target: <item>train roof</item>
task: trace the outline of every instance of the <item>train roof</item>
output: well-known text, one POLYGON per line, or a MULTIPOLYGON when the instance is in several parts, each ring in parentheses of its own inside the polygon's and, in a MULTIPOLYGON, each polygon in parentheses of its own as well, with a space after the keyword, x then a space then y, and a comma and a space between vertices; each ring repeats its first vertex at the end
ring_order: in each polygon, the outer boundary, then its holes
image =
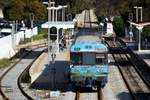
POLYGON ((88 28, 84 28, 86 29, 81 29, 77 34, 76 32, 75 39, 75 40, 71 47, 71 52, 107 52, 108 50, 108 48, 106 44, 105 44, 101 41, 99 32, 97 30, 88 28))
POLYGON ((75 44, 71 46, 71 52, 92 52, 103 53, 108 52, 108 46, 106 44, 102 43, 95 42, 91 41, 85 41, 87 42, 82 42, 75 44))
POLYGON ((85 36, 81 36, 77 38, 76 37, 75 44, 77 44, 81 42, 88 42, 88 41, 92 42, 101 43, 101 41, 99 37, 98 36, 86 35, 85 36))
POLYGON ((96 29, 88 28, 82 28, 84 29, 80 29, 80 31, 75 34, 75 36, 76 38, 80 36, 89 35, 101 36, 100 35, 100 34, 96 29))
POLYGON ((95 29, 83 28, 85 29, 81 29, 77 34, 76 32, 75 39, 74 43, 76 44, 77 43, 89 41, 97 42, 101 42, 100 38, 98 37, 100 37, 100 33, 96 30, 95 29))

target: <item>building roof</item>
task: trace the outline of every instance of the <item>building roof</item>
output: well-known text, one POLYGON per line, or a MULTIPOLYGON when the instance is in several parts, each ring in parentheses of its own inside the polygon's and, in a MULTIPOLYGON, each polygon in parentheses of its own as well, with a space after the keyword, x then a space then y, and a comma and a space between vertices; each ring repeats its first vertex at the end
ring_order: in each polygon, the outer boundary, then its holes
POLYGON ((144 28, 142 27, 148 26, 146 25, 150 25, 150 21, 144 21, 135 23, 137 22, 134 22, 128 21, 129 23, 135 26, 136 26, 136 28, 140 30, 144 28))
POLYGON ((43 26, 40 27, 45 28, 52 28, 53 27, 66 29, 70 28, 74 28, 74 22, 72 21, 63 22, 61 21, 53 22, 49 21, 51 22, 47 22, 41 25, 43 26))

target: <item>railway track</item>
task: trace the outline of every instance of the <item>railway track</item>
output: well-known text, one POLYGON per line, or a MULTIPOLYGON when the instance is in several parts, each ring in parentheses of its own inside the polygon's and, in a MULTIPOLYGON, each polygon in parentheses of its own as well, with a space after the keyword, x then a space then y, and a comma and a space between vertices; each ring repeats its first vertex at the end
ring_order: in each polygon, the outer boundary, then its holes
MULTIPOLYGON (((142 78, 141 80, 141 76, 140 76, 135 68, 135 66, 133 62, 130 61, 133 60, 128 57, 132 54, 126 52, 126 48, 122 48, 124 47, 120 45, 120 46, 117 47, 118 46, 115 46, 116 48, 115 53, 111 52, 119 69, 120 72, 127 86, 127 87, 129 90, 133 98, 133 99, 138 100, 149 100, 150 98, 150 90, 145 82, 145 80, 144 82, 142 78)), ((111 44, 110 43, 112 42, 108 43, 111 48, 111 44)))
POLYGON ((81 92, 77 90, 76 93, 75 100, 102 100, 103 99, 102 94, 102 89, 100 88, 98 88, 96 92, 81 92))
POLYGON ((34 50, 29 51, 22 55, 22 57, 20 57, 20 59, 7 70, 4 72, 0 78, 0 93, 2 96, 4 100, 9 100, 16 99, 14 100, 18 99, 16 100, 28 99, 32 100, 32 96, 31 98, 28 94, 26 94, 21 85, 21 79, 24 73, 29 69, 32 64, 36 59, 42 52, 44 49, 43 47, 39 48, 38 46, 33 49, 34 50))
POLYGON ((150 90, 150 67, 142 58, 138 57, 138 55, 132 52, 133 51, 129 48, 127 48, 126 51, 127 54, 131 54, 130 55, 129 57, 129 55, 127 56, 129 60, 130 58, 131 60, 132 65, 133 65, 140 76, 145 83, 148 87, 150 90))

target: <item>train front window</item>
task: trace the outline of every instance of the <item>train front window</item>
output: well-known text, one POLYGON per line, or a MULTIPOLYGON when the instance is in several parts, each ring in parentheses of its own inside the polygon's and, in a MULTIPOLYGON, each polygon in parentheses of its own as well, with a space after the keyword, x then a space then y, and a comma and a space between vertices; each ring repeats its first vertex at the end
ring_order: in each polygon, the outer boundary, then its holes
POLYGON ((96 54, 96 64, 107 64, 107 54, 96 54))
POLYGON ((95 64, 95 54, 93 53, 83 53, 82 62, 83 60, 82 64, 85 65, 91 65, 95 64))
POLYGON ((105 54, 93 53, 72 53, 71 56, 72 64, 77 65, 88 65, 103 64, 107 64, 108 63, 107 60, 107 54, 103 53, 105 54))

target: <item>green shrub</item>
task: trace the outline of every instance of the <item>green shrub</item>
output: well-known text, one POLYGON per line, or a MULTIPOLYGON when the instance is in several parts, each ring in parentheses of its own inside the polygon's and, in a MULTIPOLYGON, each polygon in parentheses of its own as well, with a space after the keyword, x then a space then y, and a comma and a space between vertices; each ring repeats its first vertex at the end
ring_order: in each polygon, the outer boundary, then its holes
POLYGON ((47 33, 48 35, 47 29, 41 29, 39 33, 38 34, 33 36, 33 40, 38 40, 47 38, 47 33))
POLYGON ((21 39, 19 43, 20 44, 24 44, 30 42, 31 42, 31 38, 24 38, 26 39, 21 39))
POLYGON ((2 68, 10 66, 10 64, 14 63, 16 61, 14 59, 10 60, 5 58, 3 59, 1 59, 0 62, 0 68, 2 68))
POLYGON ((113 22, 113 26, 115 33, 119 36, 124 36, 124 29, 125 25, 123 21, 122 17, 115 17, 113 22))

